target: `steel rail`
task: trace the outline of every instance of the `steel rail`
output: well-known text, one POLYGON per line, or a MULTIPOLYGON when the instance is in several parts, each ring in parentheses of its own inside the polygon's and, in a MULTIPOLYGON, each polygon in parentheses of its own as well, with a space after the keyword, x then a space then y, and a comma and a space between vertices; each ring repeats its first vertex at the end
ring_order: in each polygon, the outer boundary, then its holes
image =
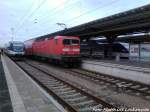
POLYGON ((80 74, 80 77, 84 77, 84 76, 88 77, 89 80, 93 80, 92 79, 101 81, 117 86, 115 87, 124 88, 128 90, 134 90, 132 91, 141 93, 146 96, 150 96, 150 92, 148 92, 140 90, 141 89, 132 88, 133 86, 140 85, 142 89, 143 88, 148 88, 149 91, 150 91, 150 87, 147 85, 137 82, 121 78, 107 75, 98 73, 96 71, 96 73, 91 71, 85 70, 84 71, 89 73, 93 75, 90 75, 86 73, 81 72, 73 70, 70 70, 75 73, 77 73, 75 74, 79 76, 80 74), (126 85, 119 87, 120 86, 116 84, 118 83, 122 83, 121 82, 129 83, 132 85, 128 86, 126 85), (116 82, 109 80, 111 81, 104 79, 103 80, 100 76, 104 76, 106 78, 117 80, 119 81, 117 82, 116 82), (99 78, 98 76, 94 76, 94 75, 99 75, 99 78))
POLYGON ((43 70, 42 69, 35 66, 31 64, 27 63, 25 63, 31 66, 36 69, 37 69, 42 72, 48 75, 49 76, 50 76, 56 79, 57 80, 58 80, 70 86, 78 91, 79 91, 87 96, 89 96, 96 101, 101 104, 105 105, 106 107, 113 108, 117 108, 112 105, 104 101, 99 98, 92 95, 84 91, 77 87, 76 87, 73 85, 67 82, 66 82, 63 80, 53 75, 52 75, 49 73, 43 70))
MULTIPOLYGON (((99 97, 93 95, 89 93, 83 89, 83 90, 79 87, 77 87, 74 85, 68 82, 64 81, 64 80, 59 78, 55 76, 57 74, 52 74, 47 72, 36 66, 35 65, 24 62, 24 63, 33 68, 44 74, 53 78, 56 80, 57 80, 61 82, 66 85, 67 85, 80 93, 85 96, 86 96, 99 104, 102 105, 103 108, 113 108, 118 109, 117 107, 103 100, 99 97)), ((70 111, 73 112, 78 112, 78 110, 76 110, 76 108, 67 102, 53 91, 45 85, 32 74, 34 73, 31 73, 27 70, 21 65, 17 62, 15 62, 16 64, 32 78, 51 95, 54 96, 55 100, 56 98, 60 104, 61 104, 70 111)))

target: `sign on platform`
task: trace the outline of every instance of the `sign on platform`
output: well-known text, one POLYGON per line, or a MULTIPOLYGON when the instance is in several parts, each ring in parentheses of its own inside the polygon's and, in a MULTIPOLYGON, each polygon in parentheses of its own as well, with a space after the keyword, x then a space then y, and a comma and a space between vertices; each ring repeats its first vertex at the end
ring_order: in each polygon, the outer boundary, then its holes
POLYGON ((145 43, 147 44, 141 44, 140 49, 140 54, 141 58, 150 58, 150 43, 145 43))
POLYGON ((138 44, 130 44, 130 57, 139 57, 139 49, 140 51, 139 46, 138 44))

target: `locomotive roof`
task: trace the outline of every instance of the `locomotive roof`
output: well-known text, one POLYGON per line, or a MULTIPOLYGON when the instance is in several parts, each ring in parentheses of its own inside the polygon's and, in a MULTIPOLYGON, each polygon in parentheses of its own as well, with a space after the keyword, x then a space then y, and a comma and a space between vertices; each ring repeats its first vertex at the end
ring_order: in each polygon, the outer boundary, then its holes
MULTIPOLYGON (((53 38, 57 36, 61 36, 59 35, 53 35, 50 34, 46 35, 35 38, 35 41, 45 40, 47 38, 48 39, 53 38)), ((76 37, 74 36, 68 36, 71 37, 76 37)))
MULTIPOLYGON (((54 34, 53 36, 50 34, 46 34, 48 35, 45 35, 34 38, 36 40, 34 41, 43 40, 47 38, 49 39, 50 38, 54 38, 54 34)), ((55 36, 56 36, 56 35, 55 34, 55 36)))
POLYGON ((36 41, 38 41, 43 40, 47 38, 50 39, 50 38, 54 38, 56 36, 61 36, 59 35, 54 35, 49 34, 45 35, 37 37, 27 40, 25 41, 33 41, 31 40, 36 41))
POLYGON ((45 35, 43 36, 38 37, 34 40, 39 40, 47 38, 49 38, 49 35, 45 35))

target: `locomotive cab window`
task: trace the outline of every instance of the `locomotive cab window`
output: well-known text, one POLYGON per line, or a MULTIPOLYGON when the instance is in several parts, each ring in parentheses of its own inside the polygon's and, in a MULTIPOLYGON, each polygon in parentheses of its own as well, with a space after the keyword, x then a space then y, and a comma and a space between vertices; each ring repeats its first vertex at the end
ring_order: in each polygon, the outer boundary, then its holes
POLYGON ((70 39, 64 39, 63 42, 64 45, 71 45, 71 43, 70 39))
POLYGON ((79 44, 79 40, 75 39, 64 39, 63 42, 64 45, 78 45, 79 44))
POLYGON ((79 40, 75 39, 71 39, 72 43, 72 44, 77 45, 79 44, 79 40))

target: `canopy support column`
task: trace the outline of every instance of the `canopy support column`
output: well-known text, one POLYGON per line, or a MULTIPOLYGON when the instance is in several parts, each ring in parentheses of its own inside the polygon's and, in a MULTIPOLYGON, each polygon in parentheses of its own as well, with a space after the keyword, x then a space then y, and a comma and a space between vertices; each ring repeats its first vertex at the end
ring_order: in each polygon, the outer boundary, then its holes
POLYGON ((108 48, 104 48, 106 49, 108 50, 105 50, 105 57, 109 59, 112 59, 113 57, 113 44, 115 40, 117 37, 117 35, 107 35, 106 37, 107 41, 109 44, 108 43, 108 48))

